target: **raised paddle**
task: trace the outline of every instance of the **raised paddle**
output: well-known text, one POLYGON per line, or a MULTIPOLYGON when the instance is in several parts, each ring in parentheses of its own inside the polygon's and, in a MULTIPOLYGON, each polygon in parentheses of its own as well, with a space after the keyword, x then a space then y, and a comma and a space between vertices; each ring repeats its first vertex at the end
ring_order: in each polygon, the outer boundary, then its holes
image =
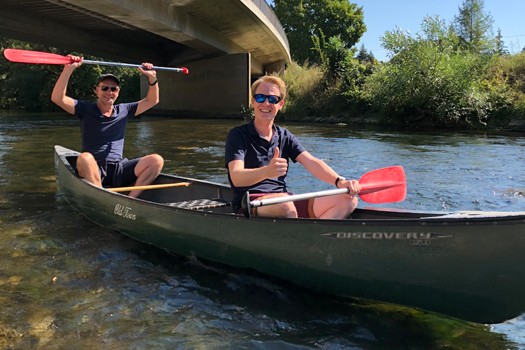
POLYGON ((181 183, 159 184, 154 185, 136 186, 127 187, 113 188, 106 188, 106 190, 113 192, 121 192, 137 190, 146 190, 153 189, 166 188, 170 187, 187 186, 191 184, 187 182, 181 182, 181 183))
MULTIPOLYGON (((359 195, 362 200, 369 203, 391 203, 405 200, 406 194, 406 182, 404 170, 401 166, 395 166, 374 170, 366 173, 360 178, 359 182, 361 189, 359 195)), ((315 192, 289 196, 249 201, 249 191, 244 195, 241 204, 242 211, 246 218, 250 218, 252 207, 258 207, 275 204, 279 204, 287 202, 349 193, 349 188, 338 189, 315 192)))
MULTIPOLYGON (((66 64, 76 62, 68 56, 64 56, 57 54, 35 51, 15 49, 4 49, 4 55, 8 61, 22 63, 45 64, 66 64)), ((83 60, 83 63, 88 64, 115 66, 134 68, 141 67, 145 69, 147 68, 141 65, 111 62, 88 60, 83 60)), ((153 66, 153 70, 162 70, 178 72, 189 73, 188 69, 184 67, 180 68, 162 67, 153 66)))

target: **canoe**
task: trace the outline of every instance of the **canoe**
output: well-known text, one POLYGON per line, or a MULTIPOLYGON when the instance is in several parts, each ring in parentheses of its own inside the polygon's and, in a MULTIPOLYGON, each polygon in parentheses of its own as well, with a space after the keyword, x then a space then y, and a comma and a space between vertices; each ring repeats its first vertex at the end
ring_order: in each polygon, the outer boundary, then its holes
POLYGON ((74 168, 78 152, 55 145, 55 171, 59 190, 72 207, 92 221, 102 226, 117 230, 135 239, 184 256, 191 256, 243 268, 249 268, 324 293, 409 306, 479 323, 499 323, 525 313, 525 219, 525 212, 426 212, 386 209, 356 209, 349 219, 339 220, 260 218, 233 214, 228 204, 233 197, 229 186, 195 179, 160 173, 154 184, 181 184, 181 186, 145 190, 138 199, 128 197, 125 192, 115 192, 95 186, 75 175, 74 168))

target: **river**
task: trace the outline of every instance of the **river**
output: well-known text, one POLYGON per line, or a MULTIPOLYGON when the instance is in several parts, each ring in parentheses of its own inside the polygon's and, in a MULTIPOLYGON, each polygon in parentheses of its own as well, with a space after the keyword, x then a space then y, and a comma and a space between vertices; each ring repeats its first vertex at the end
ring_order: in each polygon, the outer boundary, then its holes
MULTIPOLYGON (((497 325, 478 325, 403 307, 383 306, 363 308, 251 272, 173 255, 94 224, 75 212, 56 189, 53 162, 53 144, 80 150, 80 128, 76 118, 59 113, 27 114, 1 112, 0 117, 0 332, 0 349, 355 349, 525 349, 525 315, 497 325)), ((406 201, 380 206, 401 209, 438 210, 525 211, 525 134, 485 134, 481 133, 392 131, 337 125, 284 123, 314 155, 324 160, 345 177, 357 179, 369 170, 401 164, 406 172, 408 191, 406 201)), ((125 157, 132 158, 151 153, 160 153, 165 159, 164 172, 227 184, 222 150, 227 132, 242 120, 199 120, 144 117, 129 123, 126 136, 125 157)), ((289 174, 290 191, 300 193, 334 188, 309 176, 299 164, 292 164, 289 174)))

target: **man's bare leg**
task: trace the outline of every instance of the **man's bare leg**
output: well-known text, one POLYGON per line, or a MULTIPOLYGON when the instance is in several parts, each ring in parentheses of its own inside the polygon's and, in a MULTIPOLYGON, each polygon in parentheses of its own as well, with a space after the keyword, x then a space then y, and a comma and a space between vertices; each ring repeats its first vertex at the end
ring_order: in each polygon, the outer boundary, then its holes
POLYGON ((78 156, 77 161, 77 170, 80 176, 81 177, 97 186, 102 187, 100 174, 98 166, 92 154, 88 152, 83 152, 78 156))
MULTIPOLYGON (((151 184, 155 180, 159 174, 164 164, 164 160, 160 155, 156 154, 152 154, 144 157, 138 162, 134 170, 137 177, 136 181, 135 186, 143 186, 151 184)), ((142 192, 142 190, 134 190, 129 193, 129 196, 135 198, 139 196, 142 192)))

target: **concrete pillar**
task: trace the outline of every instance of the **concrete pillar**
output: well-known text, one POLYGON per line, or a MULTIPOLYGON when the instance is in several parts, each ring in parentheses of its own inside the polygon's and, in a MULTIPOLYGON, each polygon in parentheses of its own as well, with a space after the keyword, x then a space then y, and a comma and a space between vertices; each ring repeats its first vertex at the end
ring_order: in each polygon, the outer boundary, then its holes
MULTIPOLYGON (((241 113, 241 106, 249 107, 250 67, 250 53, 238 53, 205 60, 196 61, 180 65, 188 68, 190 74, 177 73, 166 71, 157 71, 160 91, 160 103, 147 114, 193 117, 220 118, 239 117, 241 113)), ((144 97, 148 87, 143 79, 140 87, 144 97)))

